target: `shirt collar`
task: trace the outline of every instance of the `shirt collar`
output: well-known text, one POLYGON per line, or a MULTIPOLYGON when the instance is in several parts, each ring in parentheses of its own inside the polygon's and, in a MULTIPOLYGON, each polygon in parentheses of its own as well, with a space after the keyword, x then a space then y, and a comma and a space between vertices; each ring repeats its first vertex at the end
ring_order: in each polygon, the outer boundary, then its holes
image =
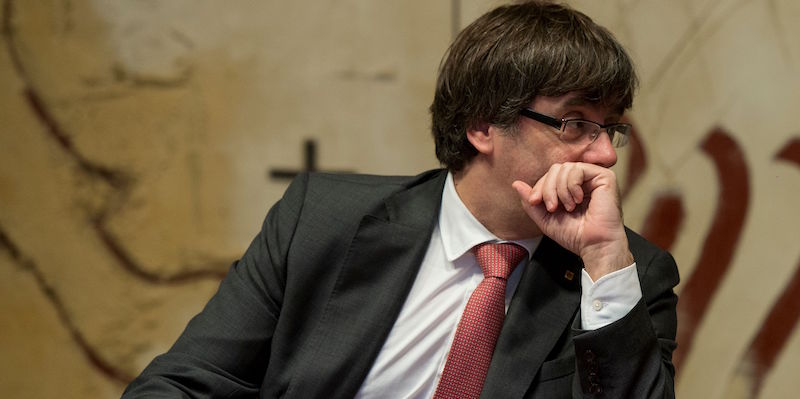
POLYGON ((529 260, 541 240, 541 236, 530 239, 508 241, 502 240, 492 233, 475 218, 463 203, 455 189, 452 173, 448 172, 442 196, 442 203, 439 218, 439 228, 442 236, 443 246, 447 260, 451 262, 460 257, 477 245, 484 242, 512 242, 520 245, 527 250, 529 260))

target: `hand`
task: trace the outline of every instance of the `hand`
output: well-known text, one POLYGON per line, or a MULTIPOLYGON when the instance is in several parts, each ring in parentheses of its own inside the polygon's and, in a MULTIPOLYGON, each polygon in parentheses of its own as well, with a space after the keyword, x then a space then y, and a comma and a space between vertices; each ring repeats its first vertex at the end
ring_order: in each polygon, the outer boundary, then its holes
POLYGON ((587 272, 594 281, 607 274, 633 264, 634 259, 628 248, 628 243, 624 228, 618 188, 615 174, 607 168, 589 163, 564 163, 552 165, 548 172, 536 182, 533 187, 522 181, 516 180, 512 185, 520 197, 523 209, 545 235, 554 240, 560 245, 581 257, 587 272))

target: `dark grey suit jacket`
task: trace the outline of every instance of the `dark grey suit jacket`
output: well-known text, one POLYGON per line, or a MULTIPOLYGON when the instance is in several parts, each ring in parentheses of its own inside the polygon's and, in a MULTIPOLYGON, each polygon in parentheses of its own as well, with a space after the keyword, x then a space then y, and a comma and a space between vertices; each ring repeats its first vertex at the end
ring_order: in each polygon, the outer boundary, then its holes
MULTIPOLYGON (((358 391, 394 322, 413 283, 437 221, 446 171, 436 170, 413 177, 308 174, 298 177, 268 214, 262 228, 240 261, 234 264, 215 295, 166 354, 157 357, 127 389, 124 398, 190 397, 251 398, 351 398, 358 391)), ((674 397, 671 355, 675 347, 677 268, 671 256, 629 231, 630 246, 637 263, 644 298, 625 318, 596 331, 579 331, 580 259, 548 239, 543 240, 523 274, 509 308, 484 387, 483 398, 561 398, 584 397, 635 398, 674 397)))

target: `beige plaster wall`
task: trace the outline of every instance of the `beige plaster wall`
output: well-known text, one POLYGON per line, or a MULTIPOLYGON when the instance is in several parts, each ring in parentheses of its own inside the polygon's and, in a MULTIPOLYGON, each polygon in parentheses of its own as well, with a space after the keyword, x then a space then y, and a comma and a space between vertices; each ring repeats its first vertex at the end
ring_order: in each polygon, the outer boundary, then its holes
MULTIPOLYGON (((303 141, 313 139, 317 146, 316 163, 320 169, 406 175, 436 166, 426 115, 438 63, 456 26, 462 26, 497 2, 474 0, 379 2, 364 0, 296 2, 177 0, 167 2, 45 1, 2 0, 0 58, 0 393, 4 398, 118 397, 125 385, 156 354, 164 351, 214 291, 221 275, 247 245, 268 208, 286 187, 286 180, 272 178, 271 170, 303 168, 303 141)), ((800 337, 795 309, 800 288, 800 212, 796 211, 800 187, 800 127, 796 121, 800 98, 800 6, 796 1, 584 0, 571 2, 613 30, 629 48, 639 67, 642 85, 631 116, 639 143, 622 151, 617 171, 625 183, 626 222, 667 246, 675 255, 683 277, 681 319, 687 349, 679 361, 678 395, 687 398, 785 398, 800 390, 800 337)))

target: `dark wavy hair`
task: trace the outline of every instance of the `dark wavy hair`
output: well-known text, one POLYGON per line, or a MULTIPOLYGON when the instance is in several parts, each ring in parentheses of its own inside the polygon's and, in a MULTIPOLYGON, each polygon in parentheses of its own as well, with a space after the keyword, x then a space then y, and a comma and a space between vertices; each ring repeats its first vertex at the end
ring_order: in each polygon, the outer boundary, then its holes
POLYGON ((432 116, 432 130, 438 160, 451 171, 459 171, 478 153, 466 138, 466 130, 484 123, 495 125, 515 134, 520 110, 528 106, 537 95, 558 96, 575 91, 583 92, 587 99, 601 103, 621 112, 630 108, 638 82, 632 61, 622 46, 607 29, 598 25, 584 14, 565 5, 541 1, 529 1, 499 7, 482 16, 461 31, 446 53, 440 65, 434 99, 430 109, 432 116))

